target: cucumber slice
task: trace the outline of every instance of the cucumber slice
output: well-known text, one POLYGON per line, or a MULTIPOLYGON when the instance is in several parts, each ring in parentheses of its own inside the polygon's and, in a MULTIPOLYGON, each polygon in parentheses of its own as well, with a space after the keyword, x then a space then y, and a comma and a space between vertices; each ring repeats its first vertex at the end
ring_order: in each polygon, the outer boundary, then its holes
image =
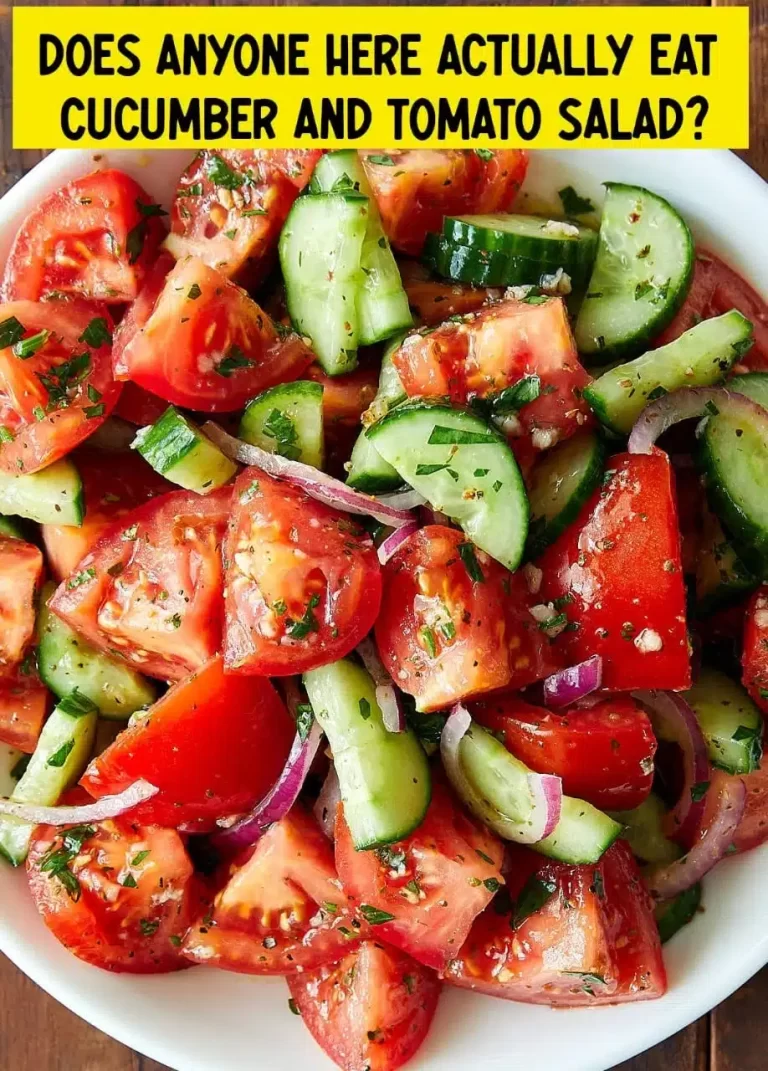
POLYGON ((371 345, 389 338, 394 334, 413 325, 412 316, 397 264, 384 231, 374 196, 356 150, 340 150, 323 155, 316 165, 311 183, 311 193, 358 193, 369 198, 369 215, 361 253, 360 265, 365 278, 358 296, 359 345, 371 345))
POLYGON ((684 926, 692 921, 701 904, 702 889, 701 884, 697 883, 686 890, 670 901, 661 902, 655 907, 654 912, 659 932, 661 943, 665 944, 684 926))
POLYGON ((725 534, 717 517, 709 510, 705 508, 701 526, 701 540, 696 562, 695 592, 697 613, 705 616, 735 601, 758 586, 758 582, 740 559, 731 542, 725 534))
POLYGON ((734 309, 718 317, 702 321, 669 344, 650 351, 628 363, 622 364, 605 373, 584 389, 584 396, 601 422, 614 432, 628 434, 648 402, 667 393, 683 388, 711 386, 722 381, 735 361, 743 355, 752 344, 752 325, 741 313, 734 309))
POLYGON ((31 756, 4 743, 0 743, 0 796, 10 797, 15 789, 17 783, 20 779, 30 760, 31 756))
POLYGON ((346 659, 303 674, 303 680, 314 712, 329 741, 340 786, 345 815, 356 849, 363 850, 402 840, 420 824, 429 805, 431 794, 430 772, 425 754, 412 730, 392 734, 385 728, 373 681, 363 668, 346 659))
POLYGON ((454 244, 530 260, 541 266, 540 271, 547 271, 560 266, 570 274, 570 268, 580 271, 590 268, 596 256, 598 237, 597 232, 583 224, 552 220, 542 216, 514 214, 472 215, 443 218, 443 236, 454 244))
POLYGON ((768 410, 756 409, 754 416, 745 417, 724 407, 719 413, 708 418, 698 443, 697 462, 703 474, 711 506, 731 538, 736 551, 747 567, 759 579, 768 579, 768 410))
POLYGON ((528 501, 518 465, 506 440, 475 413, 439 404, 414 403, 393 409, 366 433, 379 453, 397 470, 403 480, 426 497, 433 509, 445 513, 460 526, 471 541, 511 570, 516 569, 522 558, 528 527, 528 501))
POLYGON ((622 836, 628 843, 634 855, 645 863, 652 864, 665 864, 670 863, 681 857, 683 853, 679 845, 667 838, 663 830, 663 820, 668 810, 658 796, 651 794, 642 804, 633 810, 620 812, 610 812, 611 817, 624 826, 622 836))
POLYGON ((184 488, 205 495, 227 483, 237 471, 237 465, 222 452, 200 429, 173 406, 169 407, 155 424, 141 429, 137 432, 132 445, 153 469, 170 481, 184 488))
POLYGON ((324 452, 323 423, 323 385, 310 380, 300 380, 270 388, 249 402, 243 414, 238 431, 238 437, 267 451, 320 468, 323 466, 324 452))
MULTIPOLYGON (((490 733, 474 722, 459 744, 459 761, 472 796, 468 799, 462 796, 463 801, 478 818, 505 839, 520 840, 519 833, 530 823, 531 798, 527 780, 530 769, 517 759, 490 733)), ((560 820, 550 837, 528 846, 544 855, 573 865, 595 863, 622 832, 622 826, 587 802, 563 796, 560 820)), ((453 785, 458 792, 461 786, 453 785)))
POLYGON ((17 476, 0 473, 0 511, 16 515, 43 524, 78 526, 82 524, 85 510, 82 486, 79 474, 73 463, 65 458, 36 473, 17 476))
POLYGON ((685 221, 665 199, 643 188, 619 183, 608 183, 599 236, 597 255, 589 286, 576 321, 575 336, 579 352, 594 363, 603 364, 618 358, 632 357, 646 349, 650 341, 670 322, 685 298, 693 271, 693 239, 685 221))
POLYGON ((12 517, 0 516, 0 537, 23 539, 24 537, 22 530, 16 518, 12 517))
POLYGON ((492 252, 479 248, 457 244, 441 235, 427 234, 421 259, 429 269, 439 275, 457 281, 478 286, 503 286, 540 285, 544 274, 552 274, 559 266, 567 271, 575 288, 585 287, 589 275, 589 266, 577 265, 566 266, 561 262, 551 265, 524 257, 511 256, 502 252, 492 252))
MULTIPOLYGON (((396 470, 383 459, 362 430, 353 448, 348 469, 347 483, 354 488, 370 494, 384 493, 396 490, 403 483, 396 470)), ((377 394, 363 417, 363 423, 369 426, 383 417, 388 411, 407 397, 391 357, 408 334, 404 332, 390 340, 383 352, 377 394)))
MULTIPOLYGON (((46 721, 28 767, 11 795, 11 800, 42 805, 54 805, 62 794, 73 785, 85 768, 90 758, 96 729, 97 713, 95 706, 83 696, 74 693, 61 701, 46 721)), ((10 816, 2 816, 0 820, 0 853, 16 866, 25 862, 35 825, 10 816)))
POLYGON ((41 608, 38 619, 38 660, 41 679, 60 700, 75 690, 89 699, 105 719, 127 720, 133 712, 151 705, 158 695, 152 683, 125 665, 94 648, 49 610, 47 602, 56 586, 51 584, 44 589, 41 608))
POLYGON ((695 684, 682 694, 695 713, 708 747, 710 760, 713 765, 731 774, 747 774, 759 768, 762 751, 763 720, 760 712, 740 684, 714 669, 703 667, 695 684))
POLYGON ((584 504, 600 483, 604 470, 604 448, 599 438, 593 432, 583 432, 559 444, 545 454, 534 466, 528 482, 530 518, 526 555, 529 559, 536 558, 575 520, 584 504))
POLYGON ((296 198, 282 231, 279 244, 280 263, 285 283, 287 307, 297 331, 311 339, 313 349, 327 374, 338 375, 352 370, 357 365, 357 350, 360 343, 360 327, 357 306, 365 278, 361 268, 361 257, 369 216, 369 199, 364 197, 346 194, 312 194, 296 198))
POLYGON ((768 410, 768 373, 754 372, 736 376, 727 383, 728 389, 734 392, 743 394, 764 407, 768 410))

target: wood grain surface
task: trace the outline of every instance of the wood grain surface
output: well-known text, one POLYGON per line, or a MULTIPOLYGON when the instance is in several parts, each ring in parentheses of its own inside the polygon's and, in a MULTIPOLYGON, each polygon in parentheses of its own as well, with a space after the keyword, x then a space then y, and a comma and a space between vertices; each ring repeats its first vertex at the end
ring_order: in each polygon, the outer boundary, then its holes
MULTIPOLYGON (((136 1053, 89 1026, 36 987, 4 957, 0 956, 0 1071, 163 1071, 162 1066, 136 1053)), ((768 1061, 768 967, 713 1012, 651 1050, 621 1065, 616 1071, 766 1071, 768 1061)), ((768 181, 768 0, 751 0, 752 44, 751 81, 751 148, 740 155, 768 181)), ((0 196, 45 155, 45 151, 13 151, 10 128, 11 105, 10 90, 11 55, 9 7, 0 5, 0 196)), ((68 0, 80 6, 89 6, 90 0, 68 0)), ((164 6, 179 6, 179 0, 165 0, 164 6)), ((122 0, 99 0, 103 3, 118 3, 122 0)), ((435 6, 444 6, 441 0, 432 0, 435 6)), ((713 0, 722 5, 732 0, 713 0)), ((387 7, 385 0, 372 1, 387 7)))

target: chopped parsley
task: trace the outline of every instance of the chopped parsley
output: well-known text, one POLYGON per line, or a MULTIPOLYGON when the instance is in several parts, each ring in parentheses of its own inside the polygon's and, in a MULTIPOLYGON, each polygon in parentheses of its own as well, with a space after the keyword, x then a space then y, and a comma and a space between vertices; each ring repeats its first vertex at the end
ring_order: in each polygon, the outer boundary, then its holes
POLYGON ((252 209, 245 210, 241 212, 241 216, 244 217, 265 216, 268 215, 268 211, 262 208, 252 209))
POLYGON ((150 854, 150 849, 140 851, 136 854, 131 862, 131 867, 137 867, 141 865, 150 854))
POLYGON ((319 626, 316 618, 313 612, 320 601, 320 596, 315 594, 310 597, 307 607, 303 616, 298 622, 288 618, 286 625, 286 632, 294 639, 304 639, 312 632, 318 631, 319 626))
POLYGON ((71 577, 67 582, 67 588, 71 590, 80 586, 95 578, 96 575, 94 567, 90 567, 71 577))
POLYGON ((404 851, 396 849, 390 846, 385 846, 374 850, 381 864, 390 869, 396 871, 405 866, 406 860, 406 855, 404 851))
POLYGON ((526 882, 521 890, 513 909, 511 924, 513 929, 518 929, 526 919, 540 910, 556 892, 557 886, 554 881, 540 878, 535 873, 526 882))
POLYGON ((202 196, 203 192, 203 187, 202 183, 195 183, 185 187, 179 187, 176 192, 176 197, 183 197, 202 196))
POLYGON ((501 415, 518 411, 524 406, 536 400, 541 392, 541 383, 539 375, 533 374, 524 377, 514 384, 501 391, 491 399, 492 410, 494 415, 501 415))
POLYGON ((494 158, 494 151, 489 149, 483 148, 475 148, 474 153, 482 160, 487 162, 494 158))
POLYGON ((202 291, 198 283, 193 283, 190 287, 187 293, 187 298, 190 300, 196 300, 202 295, 202 291))
POLYGON ((148 220, 152 217, 164 216, 168 213, 158 204, 145 204, 136 198, 135 204, 142 218, 128 233, 126 240, 126 250, 130 265, 135 264, 142 254, 148 231, 148 220))
POLYGON ((363 720, 368 720, 371 715, 371 706, 369 701, 364 697, 359 698, 359 708, 360 714, 363 720))
POLYGON ((289 997, 288 1004, 289 1008, 292 1013, 297 1016, 302 1015, 294 999, 289 997))
POLYGON ((263 427, 263 432, 266 436, 275 440, 276 452, 280 455, 290 460, 299 460, 301 449, 299 443, 299 439, 294 420, 281 410, 274 408, 269 413, 263 427))
POLYGON ((648 401, 654 401, 668 394, 668 390, 663 385, 658 385, 649 392, 647 396, 648 401))
POLYGON ((435 425, 432 430, 427 441, 429 445, 460 445, 497 443, 498 439, 491 431, 469 431, 458 428, 435 425))
POLYGON ((74 739, 70 738, 47 759, 46 766, 54 768, 62 768, 71 752, 75 748, 75 743, 74 739))
POLYGON ((64 886, 68 894, 73 901, 79 900, 81 890, 77 879, 68 868, 68 864, 81 852, 85 842, 97 832, 93 825, 80 825, 69 828, 61 834, 61 848, 51 848, 42 859, 39 868, 41 872, 49 873, 51 879, 56 879, 64 886))
POLYGON ((252 366, 253 363, 235 343, 229 349, 224 359, 215 366, 215 371, 220 375, 228 379, 235 370, 252 366))
POLYGON ((450 462, 445 463, 425 464, 417 464, 415 472, 416 476, 428 476, 444 470, 449 470, 450 462))
POLYGON ((310 703, 301 703, 296 705, 296 724, 297 734, 303 743, 307 738, 314 722, 314 712, 310 703))
POLYGON ((91 357, 87 351, 71 358, 57 366, 49 368, 46 373, 36 373, 49 398, 49 406, 61 408, 65 407, 69 404, 68 391, 82 381, 91 369, 91 357))
POLYGON ((27 359, 35 355, 47 342, 51 334, 50 330, 45 329, 29 337, 16 342, 13 347, 13 354, 21 359, 27 359))
POLYGON ((179 613, 175 613, 167 619, 167 623, 174 629, 177 629, 181 627, 182 621, 181 615, 179 613))
POLYGON ((710 781, 703 781, 692 784, 690 792, 692 802, 698 802, 702 800, 709 790, 710 785, 710 781))
POLYGON ((136 880, 133 875, 129 872, 124 878, 122 882, 122 886, 128 888, 137 888, 138 886, 136 880))
POLYGON ((157 931, 160 925, 160 920, 152 920, 143 918, 139 920, 139 926, 142 936, 147 937, 153 936, 157 931))
POLYGON ((104 345, 111 345, 113 340, 105 318, 101 317, 96 317, 90 321, 80 337, 78 341, 82 342, 92 348, 96 349, 104 345))
POLYGON ((471 580, 477 583, 482 583, 485 579, 482 569, 478 561, 474 545, 469 542, 465 542, 458 545, 458 551, 463 564, 471 580))
POLYGON ((242 187, 246 182, 246 176, 230 168, 221 156, 217 154, 211 154, 206 161, 206 167, 207 175, 217 188, 232 190, 242 187))
POLYGON ((105 412, 105 406, 103 402, 95 405, 84 407, 83 411, 86 418, 89 419, 94 419, 103 416, 105 412))
POLYGON ((588 198, 584 198, 579 195, 573 186, 569 185, 558 191, 558 193, 565 215, 573 217, 581 215, 585 215, 595 211, 595 206, 588 198))
POLYGON ((12 316, 0 321, 0 349, 6 348, 20 342, 23 338, 25 328, 15 316, 12 316))
POLYGON ((395 166, 395 161, 388 155, 382 155, 372 154, 367 157, 368 161, 373 164, 383 166, 395 166))
POLYGON ((76 688, 61 699, 58 704, 58 709, 64 713, 71 717, 78 718, 97 711, 98 707, 90 698, 76 688))
POLYGON ((426 626, 419 629, 419 634, 423 642, 423 645, 427 651, 431 658, 435 658, 437 653, 437 648, 435 636, 433 630, 426 626))
POLYGON ((379 925, 394 920, 395 916, 388 912, 378 909, 371 905, 367 904, 361 904, 359 909, 361 914, 370 925, 379 925))

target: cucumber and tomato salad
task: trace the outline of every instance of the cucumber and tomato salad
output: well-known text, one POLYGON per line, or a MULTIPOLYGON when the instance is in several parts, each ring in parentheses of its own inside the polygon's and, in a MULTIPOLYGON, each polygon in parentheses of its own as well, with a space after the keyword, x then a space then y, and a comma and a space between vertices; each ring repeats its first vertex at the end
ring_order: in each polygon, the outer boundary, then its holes
MULTIPOLYGON (((707 869, 674 822, 703 837, 731 777, 759 781, 768 687, 767 549, 768 375, 748 367, 764 321, 755 296, 722 308, 726 284, 687 294, 695 259, 688 226, 664 199, 640 187, 609 184, 599 233, 579 222, 511 213, 526 161, 519 151, 204 151, 179 179, 163 249, 164 209, 114 170, 70 184, 22 223, 4 279, 0 326, 0 739, 11 806, 0 817, 0 853, 26 869, 33 898, 53 934, 83 960, 114 971, 165 972, 193 963, 258 975, 283 975, 310 1031, 338 1066, 394 1071, 423 1041, 444 982, 514 1000, 570 1007, 661 996, 667 987, 660 944, 695 915, 707 869), (688 388, 715 389, 750 400, 708 408, 686 448, 705 479, 712 519, 699 538, 699 603, 687 605, 674 474, 666 451, 620 447, 649 406, 674 406, 688 388), (744 686, 707 661, 694 681, 689 636, 703 615, 753 589, 745 637, 744 686), (697 782, 655 775, 671 754, 653 707, 660 688, 677 695, 695 751, 697 782), (414 324, 399 257, 405 252, 431 267, 431 303, 467 311, 414 324), (350 398, 349 445, 341 457, 331 415, 339 397, 350 398), (41 237, 90 255, 51 266, 40 251, 41 237), (259 286, 278 263, 286 308, 273 296, 261 306, 259 286), (585 296, 574 324, 563 300, 564 277, 585 296), (204 861, 191 834, 205 835, 212 858, 204 861), (693 299, 699 319, 676 329, 693 299), (240 446, 206 421, 214 413, 240 446), (584 367, 621 362, 595 377, 584 367), (136 803, 137 781, 152 788, 136 803), (511 285, 510 293, 469 289, 511 285)), ((768 794, 757 785, 731 838, 738 848, 754 846, 768 827, 768 794)))

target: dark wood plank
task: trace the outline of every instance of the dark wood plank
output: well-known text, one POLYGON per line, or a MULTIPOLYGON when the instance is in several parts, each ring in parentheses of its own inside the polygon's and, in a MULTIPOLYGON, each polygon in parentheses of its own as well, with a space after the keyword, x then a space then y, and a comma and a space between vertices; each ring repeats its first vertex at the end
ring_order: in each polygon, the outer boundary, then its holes
POLYGON ((712 1059, 710 1071, 764 1071, 768 1049, 768 1017, 765 1012, 768 1005, 768 967, 757 975, 731 998, 716 1009, 711 1015, 712 1027, 712 1059))
POLYGON ((709 1024, 708 1017, 704 1017, 677 1034, 639 1056, 616 1067, 613 1071, 708 1071, 709 1039, 709 1024))

